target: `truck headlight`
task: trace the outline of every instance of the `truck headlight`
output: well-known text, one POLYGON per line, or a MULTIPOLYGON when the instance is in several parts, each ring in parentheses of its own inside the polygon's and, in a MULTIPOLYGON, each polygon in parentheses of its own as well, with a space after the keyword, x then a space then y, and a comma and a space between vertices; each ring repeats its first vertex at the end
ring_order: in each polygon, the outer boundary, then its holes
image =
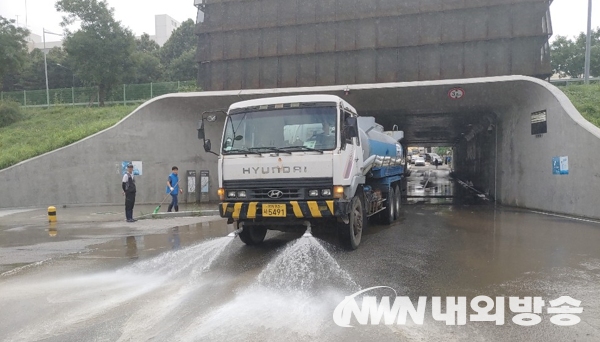
POLYGON ((343 198, 344 194, 344 187, 342 186, 334 186, 333 190, 334 198, 343 198))
POLYGON ((331 189, 324 189, 321 191, 321 195, 324 196, 331 196, 331 189))
POLYGON ((309 196, 311 197, 315 197, 319 196, 319 191, 317 190, 309 190, 309 196))
POLYGON ((247 194, 246 196, 246 191, 238 191, 237 194, 238 197, 241 198, 246 198, 247 194))
POLYGON ((228 191, 227 196, 229 198, 235 198, 236 196, 236 191, 228 191))

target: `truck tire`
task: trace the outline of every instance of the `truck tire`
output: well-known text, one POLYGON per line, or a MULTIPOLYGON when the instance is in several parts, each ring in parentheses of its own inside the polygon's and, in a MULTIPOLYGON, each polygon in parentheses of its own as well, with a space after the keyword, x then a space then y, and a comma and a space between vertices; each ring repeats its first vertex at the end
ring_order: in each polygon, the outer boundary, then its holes
POLYGON ((394 190, 394 187, 390 187, 389 191, 386 195, 386 200, 384 203, 387 209, 382 210, 379 216, 380 220, 383 224, 392 224, 396 217, 396 194, 394 190))
POLYGON ((339 228, 340 240, 344 247, 350 250, 354 250, 357 249, 361 241, 363 231, 366 227, 367 218, 366 217, 365 210, 362 198, 362 193, 358 193, 352 200, 350 204, 349 223, 347 224, 341 223, 339 228))
POLYGON ((241 241, 248 245, 256 245, 262 243, 266 235, 267 228, 263 226, 245 226, 242 231, 239 235, 241 241))
POLYGON ((402 193, 399 186, 397 184, 394 188, 395 192, 395 219, 399 219, 400 217, 402 201, 402 193))

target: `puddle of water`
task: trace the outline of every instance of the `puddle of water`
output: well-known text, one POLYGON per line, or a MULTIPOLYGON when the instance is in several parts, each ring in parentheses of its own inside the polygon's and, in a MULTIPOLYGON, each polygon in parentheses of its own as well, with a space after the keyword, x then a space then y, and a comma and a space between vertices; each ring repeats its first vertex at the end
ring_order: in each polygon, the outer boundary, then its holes
MULTIPOLYGON (((73 277, 66 277, 54 280, 40 281, 24 285, 20 283, 13 288, 9 285, 0 285, 0 292, 6 294, 2 300, 3 304, 35 301, 37 309, 35 323, 28 319, 17 320, 19 329, 7 334, 9 340, 31 340, 44 336, 55 336, 66 333, 81 324, 88 324, 93 320, 102 316, 116 314, 133 301, 138 301, 145 296, 175 286, 180 289, 191 288, 199 282, 202 273, 206 272, 233 239, 224 237, 202 242, 188 248, 168 252, 148 260, 140 261, 112 272, 106 272, 73 277)), ((161 316, 155 310, 157 306, 153 302, 139 309, 146 325, 160 323, 161 316)), ((15 315, 27 315, 27 310, 16 310, 15 315)), ((172 295, 178 296, 185 292, 175 290, 172 295)), ((166 301, 178 299, 167 298, 166 301)), ((13 305, 2 305, 9 308, 13 305)), ((163 311, 163 315, 169 313, 163 311)))
POLYGON ((38 209, 6 209, 4 210, 0 210, 0 217, 3 217, 8 216, 14 214, 23 213, 33 211, 38 209))

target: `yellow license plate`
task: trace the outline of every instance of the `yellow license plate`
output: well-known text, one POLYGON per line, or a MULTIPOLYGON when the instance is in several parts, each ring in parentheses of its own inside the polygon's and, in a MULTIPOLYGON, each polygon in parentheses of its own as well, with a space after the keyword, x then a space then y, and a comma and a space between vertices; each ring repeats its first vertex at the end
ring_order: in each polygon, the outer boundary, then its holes
POLYGON ((263 204, 262 207, 262 216, 265 217, 286 217, 286 205, 284 204, 263 204))

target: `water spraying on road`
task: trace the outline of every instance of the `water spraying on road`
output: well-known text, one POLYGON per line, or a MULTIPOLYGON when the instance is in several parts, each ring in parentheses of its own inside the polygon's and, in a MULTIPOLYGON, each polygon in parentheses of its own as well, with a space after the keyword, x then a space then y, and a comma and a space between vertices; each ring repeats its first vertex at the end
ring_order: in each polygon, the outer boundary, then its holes
POLYGON ((98 339, 118 341, 144 340, 179 341, 248 341, 279 340, 294 341, 339 339, 348 336, 348 331, 336 326, 332 319, 333 310, 344 297, 357 291, 359 287, 333 257, 334 247, 311 236, 288 241, 286 237, 280 241, 285 245, 278 251, 245 246, 237 239, 226 237, 210 240, 182 249, 168 252, 147 260, 142 260, 114 271, 49 279, 14 289, 8 284, 0 284, 0 291, 11 295, 0 299, 0 305, 15 311, 10 322, 0 322, 0 326, 8 340, 23 341, 43 337, 51 341, 76 341, 84 339, 98 339), (38 309, 34 320, 24 307, 34 302, 38 309))
POLYGON ((146 305, 142 305, 138 312, 144 317, 148 325, 159 322, 166 313, 157 312, 160 306, 169 307, 168 300, 175 301, 201 280, 199 275, 206 271, 233 240, 225 237, 206 241, 185 249, 168 252, 152 259, 141 261, 115 271, 45 281, 14 289, 0 290, 11 295, 3 298, 2 302, 13 303, 17 306, 32 300, 48 303, 36 314, 35 323, 28 319, 18 320, 21 326, 8 336, 8 340, 33 340, 41 336, 59 336, 91 322, 109 320, 113 317, 123 315, 119 311, 135 302, 145 303, 143 298, 161 298, 162 302, 149 301, 153 309, 148 310, 146 305), (164 297, 165 292, 173 297, 164 297))
POLYGON ((342 331, 333 323, 331 316, 334 308, 345 296, 359 289, 348 273, 344 271, 318 239, 311 237, 302 237, 292 242, 282 250, 267 265, 252 284, 238 291, 233 299, 207 315, 201 316, 186 329, 176 335, 176 339, 187 341, 201 340, 216 341, 254 341, 273 340, 302 341, 318 339, 328 340, 333 338, 342 331))
POLYGON ((358 289, 358 285, 353 281, 348 273, 342 269, 331 255, 316 238, 310 237, 297 239, 292 245, 284 249, 275 260, 271 261, 262 273, 258 276, 258 283, 263 286, 285 291, 318 291, 329 287, 338 288, 345 288, 349 290, 353 290, 358 289))

